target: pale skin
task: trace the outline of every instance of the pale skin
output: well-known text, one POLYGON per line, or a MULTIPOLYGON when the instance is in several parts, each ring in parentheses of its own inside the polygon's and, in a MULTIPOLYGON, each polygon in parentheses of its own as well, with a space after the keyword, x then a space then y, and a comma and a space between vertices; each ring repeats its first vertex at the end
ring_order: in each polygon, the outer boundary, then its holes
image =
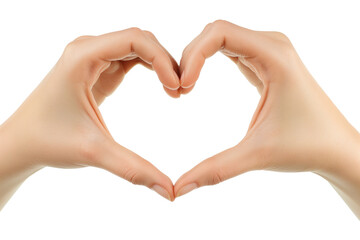
POLYGON ((178 66, 174 59, 170 56, 151 33, 137 28, 132 28, 121 31, 97 36, 84 36, 77 39, 68 44, 59 60, 45 78, 22 105, 0 128, 0 208, 4 205, 17 188, 28 176, 46 166, 66 168, 73 168, 87 166, 93 166, 105 169, 135 184, 141 184, 153 189, 169 200, 174 200, 173 187, 172 181, 149 162, 114 141, 105 124, 98 108, 102 101, 114 91, 121 82, 127 72, 138 63, 155 70, 166 91, 176 97, 179 87, 178 66))
POLYGON ((310 171, 323 177, 331 184, 349 206, 356 216, 360 219, 360 135, 349 123, 317 84, 300 59, 289 39, 283 33, 255 31, 244 28, 222 20, 218 20, 206 26, 202 33, 193 40, 185 49, 179 66, 169 53, 165 50, 151 33, 134 28, 98 36, 85 36, 75 40, 67 46, 59 61, 35 90, 22 105, 0 128, 0 208, 2 208, 11 196, 27 177, 46 166, 68 168, 90 166, 103 168, 133 183, 148 186, 170 201, 199 187, 216 184, 243 173, 254 170, 293 171, 310 171), (106 127, 98 108, 102 101, 114 91, 130 68, 138 63, 155 70, 167 93, 174 98, 191 91, 198 78, 205 59, 220 51, 234 61, 245 76, 257 89, 261 97, 245 137, 235 146, 203 161, 178 179, 174 186, 169 178, 147 161, 114 141, 106 127))

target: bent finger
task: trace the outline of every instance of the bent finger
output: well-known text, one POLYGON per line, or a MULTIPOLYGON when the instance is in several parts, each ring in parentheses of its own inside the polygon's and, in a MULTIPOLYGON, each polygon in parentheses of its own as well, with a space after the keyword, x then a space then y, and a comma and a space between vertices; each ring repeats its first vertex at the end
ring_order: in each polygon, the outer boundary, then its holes
POLYGON ((170 89, 179 89, 179 79, 178 75, 174 70, 172 61, 167 54, 157 43, 152 40, 141 30, 137 28, 131 28, 121 31, 104 34, 99 36, 79 39, 74 41, 70 44, 68 46, 69 51, 73 53, 75 51, 77 55, 81 55, 84 61, 89 61, 89 59, 96 62, 104 62, 100 64, 94 72, 101 71, 105 64, 112 61, 116 61, 125 59, 130 56, 136 56, 140 58, 145 62, 152 65, 159 78, 163 85, 164 85, 170 89))
POLYGON ((220 50, 225 50, 233 56, 257 56, 261 50, 261 39, 258 38, 258 33, 249 29, 244 28, 223 20, 218 20, 206 26, 199 36, 194 39, 186 48, 183 53, 180 65, 181 79, 180 78, 181 86, 186 88, 191 86, 195 83, 199 76, 205 60, 220 50))

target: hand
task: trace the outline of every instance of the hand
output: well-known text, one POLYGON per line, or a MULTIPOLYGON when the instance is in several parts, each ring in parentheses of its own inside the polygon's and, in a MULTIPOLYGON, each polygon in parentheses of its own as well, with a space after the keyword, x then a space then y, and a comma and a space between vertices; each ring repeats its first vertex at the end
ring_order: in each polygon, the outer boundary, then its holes
POLYGON ((169 200, 174 200, 173 187, 172 181, 150 163, 134 153, 116 143, 109 132, 99 111, 98 105, 117 88, 128 71, 135 65, 139 63, 150 69, 154 69, 168 94, 174 97, 179 97, 179 90, 178 66, 176 62, 151 33, 134 28, 98 36, 85 36, 78 38, 69 44, 61 57, 54 67, 40 84, 21 106, 0 128, 0 199, 0 210, 19 185, 30 175, 45 166, 65 168, 72 168, 88 166, 93 166, 105 169, 135 184, 141 184, 153 189, 169 200))
POLYGON ((202 162, 181 177, 175 184, 175 195, 180 196, 198 187, 215 184, 248 171, 262 169, 280 171, 311 171, 320 175, 329 180, 357 215, 360 216, 360 138, 358 132, 351 126, 321 89, 305 67, 288 38, 283 34, 276 32, 268 32, 254 31, 240 27, 225 21, 217 21, 206 26, 202 33, 191 42, 184 50, 180 66, 182 88, 191 90, 196 82, 206 58, 211 56, 219 50, 236 63, 240 70, 257 89, 262 96, 250 124, 246 135, 239 144, 202 162))

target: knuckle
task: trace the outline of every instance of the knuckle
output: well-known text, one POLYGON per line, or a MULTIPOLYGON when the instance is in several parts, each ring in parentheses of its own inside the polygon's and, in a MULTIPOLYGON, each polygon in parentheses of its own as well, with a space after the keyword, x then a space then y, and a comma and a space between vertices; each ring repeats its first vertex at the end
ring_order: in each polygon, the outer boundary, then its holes
POLYGON ((285 34, 281 32, 276 31, 272 31, 271 34, 276 38, 279 40, 285 41, 286 42, 290 42, 290 41, 286 34, 285 34))
POLYGON ((88 35, 83 35, 81 36, 80 36, 74 39, 73 41, 77 42, 81 42, 81 41, 89 39, 93 37, 94 36, 88 35))
POLYGON ((288 36, 281 32, 274 31, 270 33, 272 34, 271 35, 276 42, 277 40, 277 42, 280 46, 282 48, 285 50, 293 50, 293 48, 290 39, 289 40, 288 36))
POLYGON ((75 50, 75 49, 80 47, 84 42, 84 41, 89 39, 93 37, 94 36, 84 35, 82 36, 80 36, 76 38, 72 41, 68 43, 65 49, 68 50, 75 50))
POLYGON ((140 28, 136 27, 132 27, 128 29, 129 32, 136 37, 144 36, 143 35, 144 33, 140 28))
POLYGON ((211 177, 210 182, 209 184, 211 185, 215 185, 220 183, 224 181, 225 180, 223 172, 219 170, 215 170, 212 175, 212 179, 211 177))
POLYGON ((229 23, 228 21, 220 19, 217 20, 212 23, 212 29, 216 30, 214 31, 219 31, 224 29, 229 23))
POLYGON ((143 30, 143 34, 144 32, 145 34, 150 36, 152 38, 156 38, 154 34, 150 31, 146 30, 143 30))
POLYGON ((215 22, 210 23, 205 27, 204 31, 206 31, 210 32, 211 35, 213 33, 216 34, 220 32, 223 31, 223 30, 229 22, 228 22, 224 20, 219 19, 217 20, 213 21, 215 22))
POLYGON ((219 19, 218 19, 213 22, 213 26, 218 27, 222 27, 227 24, 229 23, 225 20, 219 19))
POLYGON ((130 43, 131 41, 130 47, 131 52, 134 52, 133 46, 134 42, 138 41, 144 38, 145 36, 145 35, 144 31, 137 27, 132 27, 126 30, 127 32, 128 30, 130 37, 130 43))
POLYGON ((70 58, 74 58, 75 56, 77 57, 81 55, 82 50, 83 40, 81 36, 80 38, 76 38, 76 39, 67 44, 64 50, 64 55, 69 57, 70 58))
POLYGON ((271 31, 269 32, 265 32, 265 38, 271 46, 274 46, 269 51, 270 56, 273 58, 275 64, 283 70, 288 69, 289 64, 297 64, 297 55, 295 49, 292 44, 290 40, 284 33, 275 31, 271 31))
POLYGON ((95 50, 96 49, 89 40, 96 37, 94 36, 89 36, 81 36, 68 43, 65 48, 62 55, 61 60, 67 68, 71 71, 75 69, 74 66, 78 66, 87 67, 91 75, 97 74, 97 70, 103 62, 99 59, 94 56, 95 50))
POLYGON ((205 31, 209 29, 213 26, 213 22, 211 23, 209 23, 205 26, 203 31, 205 31))
POLYGON ((66 46, 64 50, 64 53, 67 54, 74 52, 78 47, 78 44, 76 40, 69 42, 66 46))
POLYGON ((212 164, 211 162, 210 169, 212 169, 209 176, 211 177, 208 180, 208 185, 215 185, 220 183, 226 180, 227 179, 227 175, 225 170, 224 167, 215 162, 213 162, 212 164))
POLYGON ((123 169, 123 178, 128 181, 132 183, 133 184, 137 185, 141 184, 139 179, 137 171, 130 167, 123 169))

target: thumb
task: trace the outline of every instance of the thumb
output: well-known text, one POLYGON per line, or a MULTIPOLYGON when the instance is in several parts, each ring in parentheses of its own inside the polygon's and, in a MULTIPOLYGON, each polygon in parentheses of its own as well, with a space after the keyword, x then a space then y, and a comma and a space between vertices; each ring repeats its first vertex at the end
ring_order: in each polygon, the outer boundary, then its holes
POLYGON ((114 140, 106 140, 106 141, 101 148, 100 153, 96 158, 96 166, 107 170, 136 185, 143 185, 155 191, 162 196, 170 201, 174 201, 173 184, 169 177, 168 177, 160 171, 152 164, 133 152, 115 142, 114 140))
POLYGON ((255 151, 249 148, 248 143, 244 141, 233 147, 215 155, 203 161, 192 169, 180 177, 176 183, 174 189, 175 196, 178 197, 183 195, 197 188, 204 186, 217 184, 245 172, 257 169, 259 165, 259 158, 256 154, 256 149, 255 151))

